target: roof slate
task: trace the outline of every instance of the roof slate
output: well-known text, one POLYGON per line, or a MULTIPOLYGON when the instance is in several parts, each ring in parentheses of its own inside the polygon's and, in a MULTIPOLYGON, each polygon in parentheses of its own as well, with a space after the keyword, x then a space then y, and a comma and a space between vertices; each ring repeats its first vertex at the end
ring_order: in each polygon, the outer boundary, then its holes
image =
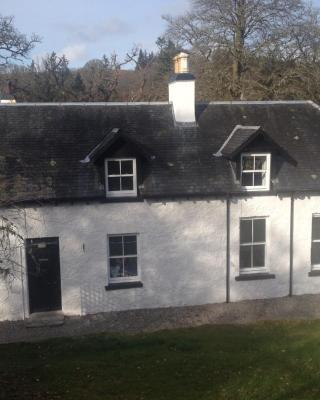
POLYGON ((320 150, 320 111, 312 102, 291 102, 225 103, 221 102, 196 105, 198 126, 180 126, 174 124, 172 105, 167 103, 151 104, 105 104, 101 103, 81 104, 32 104, 0 105, 0 127, 1 131, 0 164, 1 202, 21 201, 104 198, 105 194, 96 165, 92 163, 81 163, 85 156, 103 140, 108 132, 116 128, 154 152, 156 157, 150 163, 150 172, 144 182, 143 197, 162 197, 197 195, 215 195, 229 193, 239 193, 239 183, 235 180, 230 163, 226 158, 213 156, 220 149, 236 125, 259 126, 297 161, 296 165, 283 163, 272 186, 274 192, 303 190, 320 191, 320 165, 318 154, 320 150))
POLYGON ((226 141, 216 155, 223 155, 227 157, 232 157, 233 154, 253 137, 260 129, 260 127, 253 127, 247 126, 237 125, 232 132, 226 141))

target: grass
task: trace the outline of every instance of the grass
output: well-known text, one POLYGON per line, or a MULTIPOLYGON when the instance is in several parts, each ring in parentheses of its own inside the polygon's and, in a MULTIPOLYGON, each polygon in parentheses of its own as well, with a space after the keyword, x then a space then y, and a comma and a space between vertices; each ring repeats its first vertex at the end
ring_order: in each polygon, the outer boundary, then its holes
POLYGON ((218 399, 243 400, 257 399, 280 400, 304 400, 320 398, 320 321, 305 322, 270 322, 247 326, 215 326, 163 332, 133 336, 98 335, 69 339, 57 339, 39 343, 0 345, 0 399, 36 400, 41 399, 94 400, 103 399, 140 400, 144 399, 153 400, 214 400, 218 399))

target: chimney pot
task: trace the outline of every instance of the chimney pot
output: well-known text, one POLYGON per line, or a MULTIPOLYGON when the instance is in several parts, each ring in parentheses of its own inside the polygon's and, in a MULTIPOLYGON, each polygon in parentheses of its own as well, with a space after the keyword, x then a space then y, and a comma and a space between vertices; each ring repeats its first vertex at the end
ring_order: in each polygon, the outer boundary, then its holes
POLYGON ((181 52, 175 56, 174 59, 174 71, 176 74, 185 73, 189 73, 189 54, 185 52, 181 52))

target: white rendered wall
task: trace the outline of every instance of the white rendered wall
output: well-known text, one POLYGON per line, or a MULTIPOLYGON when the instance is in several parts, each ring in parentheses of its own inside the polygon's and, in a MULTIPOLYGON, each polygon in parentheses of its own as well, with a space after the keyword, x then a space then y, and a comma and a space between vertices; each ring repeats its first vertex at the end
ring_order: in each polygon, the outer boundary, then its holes
MULTIPOLYGON (((147 308, 192 305, 221 302, 225 302, 226 263, 225 259, 226 235, 225 227, 226 209, 225 201, 184 201, 163 203, 127 203, 75 205, 27 209, 27 237, 31 238, 59 236, 60 242, 60 252, 63 311, 67 314, 74 315, 141 308, 147 308), (104 290, 107 283, 107 234, 138 233, 139 259, 143 288, 108 291, 104 290)), ((22 294, 21 287, 18 282, 18 289, 5 300, 6 306, 0 310, 0 319, 23 319, 22 294)), ((28 315, 28 296, 26 283, 25 297, 26 315, 28 315)))
POLYGON ((174 114, 176 122, 185 123, 195 123, 195 80, 189 80, 187 81, 174 81, 169 84, 169 100, 173 105, 174 114))
MULTIPOLYGON (((158 202, 70 205, 26 209, 27 225, 26 237, 31 238, 59 236, 60 250, 63 312, 70 315, 114 311, 139 308, 150 308, 218 303, 226 301, 226 202, 217 200, 158 202), (107 234, 138 233, 139 259, 143 288, 109 291, 104 291, 107 280, 107 234)), ((230 240, 230 297, 232 302, 249 299, 268 298, 287 296, 289 292, 290 198, 260 197, 232 199, 230 214, 231 235, 230 240), (275 275, 275 279, 246 281, 236 281, 235 277, 239 275, 239 218, 258 217, 267 217, 267 249, 266 258, 270 273, 275 275)), ((309 277, 310 265, 311 231, 312 213, 320 213, 320 197, 296 199, 295 204, 294 272, 294 294, 320 293, 320 277, 309 277)), ((16 320, 28 315, 28 288, 25 274, 22 279, 17 279, 10 290, 0 283, 0 320, 16 320)))
POLYGON ((308 274, 311 270, 311 248, 312 226, 312 217, 313 213, 320 213, 320 196, 315 196, 313 197, 301 197, 295 200, 294 223, 294 262, 293 266, 294 272, 293 277, 294 281, 293 288, 293 294, 320 293, 320 276, 309 277, 308 274))
POLYGON ((290 251, 290 198, 285 198, 281 199, 275 196, 270 197, 256 197, 245 199, 240 199, 231 201, 231 208, 230 212, 231 218, 230 224, 231 228, 230 241, 230 259, 231 263, 230 278, 230 293, 231 301, 237 301, 251 299, 271 298, 287 296, 289 292, 289 273, 290 251), (266 217, 267 222, 266 229, 267 240, 266 249, 266 265, 269 269, 270 274, 276 274, 275 279, 244 281, 236 281, 235 277, 239 275, 240 219, 249 217, 266 217))
POLYGON ((24 302, 22 284, 22 280, 19 278, 14 281, 12 285, 6 284, 0 277, 0 320, 17 320, 24 319, 24 302))

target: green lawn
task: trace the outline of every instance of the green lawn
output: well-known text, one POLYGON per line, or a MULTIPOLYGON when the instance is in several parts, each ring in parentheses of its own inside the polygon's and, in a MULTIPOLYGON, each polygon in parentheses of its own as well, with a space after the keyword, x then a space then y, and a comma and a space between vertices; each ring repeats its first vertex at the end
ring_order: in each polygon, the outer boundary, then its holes
POLYGON ((204 400, 215 399, 248 400, 252 399, 283 400, 295 399, 299 400, 320 399, 320 321, 306 322, 261 323, 249 326, 216 326, 163 332, 135 336, 97 335, 79 338, 52 340, 35 344, 16 344, 0 346, 0 399, 36 400, 41 399, 103 400, 114 399, 145 399, 204 400))

